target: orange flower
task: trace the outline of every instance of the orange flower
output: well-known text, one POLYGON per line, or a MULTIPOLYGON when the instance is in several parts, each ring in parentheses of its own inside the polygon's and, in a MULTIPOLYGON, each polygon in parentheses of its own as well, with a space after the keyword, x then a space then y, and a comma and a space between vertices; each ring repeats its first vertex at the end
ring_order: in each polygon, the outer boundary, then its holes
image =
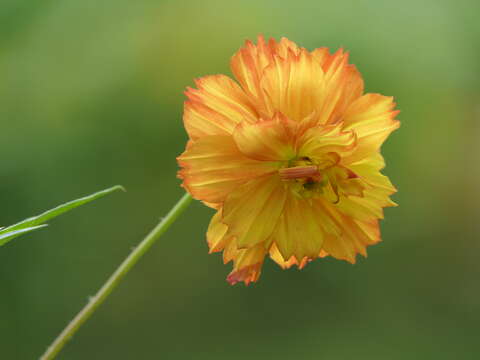
POLYGON ((284 269, 296 265, 301 269, 311 260, 328 255, 354 263, 358 252, 366 257, 366 246, 381 241, 378 220, 383 218, 383 208, 395 205, 388 197, 396 191, 388 178, 379 173, 385 164, 379 148, 391 132, 399 127, 392 98, 370 93, 364 95, 363 80, 356 68, 348 63, 348 53, 339 50, 332 55, 326 47, 310 52, 285 38, 278 42, 271 38, 267 43, 261 35, 256 45, 249 41, 231 58, 231 69, 238 83, 224 75, 207 76, 196 80, 197 89, 187 88, 184 116, 184 123, 190 139, 184 152, 178 159, 183 186, 194 198, 217 210, 210 223, 207 234, 210 252, 223 251, 224 262, 233 261, 233 270, 226 279, 232 284, 242 281, 247 285, 259 278, 264 259, 267 254, 284 269))

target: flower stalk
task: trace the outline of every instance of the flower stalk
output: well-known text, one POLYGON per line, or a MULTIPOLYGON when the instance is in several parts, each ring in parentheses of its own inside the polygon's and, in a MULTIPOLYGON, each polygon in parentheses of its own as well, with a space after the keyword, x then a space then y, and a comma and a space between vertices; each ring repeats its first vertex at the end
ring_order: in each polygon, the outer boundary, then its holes
POLYGON ((169 212, 145 238, 141 242, 121 264, 100 289, 89 301, 85 307, 81 310, 53 342, 39 360, 49 360, 54 359, 68 341, 77 331, 81 326, 95 311, 106 299, 129 271, 149 249, 155 242, 175 221, 188 206, 192 199, 190 195, 186 193, 169 212))

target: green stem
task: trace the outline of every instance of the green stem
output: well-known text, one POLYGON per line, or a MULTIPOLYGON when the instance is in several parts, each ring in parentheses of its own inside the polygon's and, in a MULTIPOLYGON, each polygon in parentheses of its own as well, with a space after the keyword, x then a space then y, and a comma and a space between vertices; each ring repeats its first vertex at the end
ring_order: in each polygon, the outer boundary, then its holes
POLYGON ((76 332, 85 321, 94 313, 98 306, 102 304, 116 286, 120 283, 123 278, 142 256, 154 243, 172 224, 187 207, 192 199, 187 192, 170 211, 130 254, 110 277, 97 293, 58 336, 39 360, 47 360, 54 359, 66 343, 76 332))

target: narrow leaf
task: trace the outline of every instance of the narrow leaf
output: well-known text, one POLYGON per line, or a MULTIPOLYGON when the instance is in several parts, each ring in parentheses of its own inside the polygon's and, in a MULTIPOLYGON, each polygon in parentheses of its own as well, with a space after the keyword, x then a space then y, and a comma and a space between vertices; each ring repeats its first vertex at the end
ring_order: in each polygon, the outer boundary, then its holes
POLYGON ((6 233, 2 233, 0 236, 0 246, 8 242, 14 238, 25 233, 27 233, 48 226, 47 224, 42 224, 44 225, 40 225, 32 227, 23 228, 18 230, 14 230, 6 233))
POLYGON ((28 218, 10 226, 0 229, 0 246, 4 244, 13 238, 19 235, 33 230, 37 228, 37 226, 42 224, 49 220, 58 216, 75 208, 107 195, 118 190, 126 190, 121 186, 117 185, 108 189, 103 190, 82 198, 77 199, 58 206, 37 216, 28 218), (17 230, 23 230, 28 229, 30 230, 14 234, 13 237, 6 237, 2 243, 1 236, 5 234, 9 234, 17 230))

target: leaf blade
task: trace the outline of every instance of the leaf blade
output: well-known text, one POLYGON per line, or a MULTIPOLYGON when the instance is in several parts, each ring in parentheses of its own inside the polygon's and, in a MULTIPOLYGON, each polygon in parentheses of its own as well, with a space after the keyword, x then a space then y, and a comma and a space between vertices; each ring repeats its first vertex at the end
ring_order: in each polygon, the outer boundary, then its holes
POLYGON ((0 247, 14 238, 23 234, 48 226, 47 224, 43 224, 41 225, 24 228, 4 233, 0 235, 0 247))
POLYGON ((119 190, 126 191, 121 185, 117 185, 110 188, 67 202, 33 217, 30 217, 12 225, 0 229, 0 247, 15 237, 34 230, 42 226, 45 222, 73 209, 80 206, 119 190), (2 236, 9 233, 25 229, 29 229, 29 231, 21 231, 17 233, 12 237, 3 238, 2 236))

